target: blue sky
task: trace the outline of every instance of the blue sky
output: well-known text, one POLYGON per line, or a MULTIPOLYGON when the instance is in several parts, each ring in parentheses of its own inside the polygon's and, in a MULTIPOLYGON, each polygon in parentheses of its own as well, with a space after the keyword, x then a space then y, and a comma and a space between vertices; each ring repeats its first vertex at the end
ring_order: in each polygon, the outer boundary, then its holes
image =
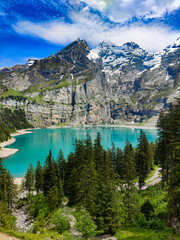
POLYGON ((0 0, 0 67, 9 66, 26 62, 28 58, 44 58, 60 50, 65 46, 78 38, 86 40, 92 48, 96 46, 103 40, 108 40, 120 45, 128 41, 134 41, 143 48, 149 51, 156 52, 163 49, 169 44, 173 43, 180 35, 180 0, 0 0))

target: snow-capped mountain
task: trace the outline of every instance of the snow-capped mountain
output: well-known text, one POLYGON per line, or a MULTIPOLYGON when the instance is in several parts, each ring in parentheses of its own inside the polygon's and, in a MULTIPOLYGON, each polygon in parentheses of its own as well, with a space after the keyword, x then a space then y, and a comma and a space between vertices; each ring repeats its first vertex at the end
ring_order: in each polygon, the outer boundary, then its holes
POLYGON ((180 40, 177 41, 158 53, 149 53, 133 42, 128 42, 119 47, 111 42, 102 42, 96 48, 91 50, 86 41, 78 39, 57 53, 41 60, 29 60, 26 65, 17 65, 10 69, 6 68, 0 70, 0 104, 12 107, 20 106, 24 108, 27 114, 28 119, 35 124, 37 122, 45 125, 49 125, 59 123, 77 125, 92 124, 104 122, 119 123, 124 121, 133 122, 141 122, 152 117, 158 117, 161 110, 169 106, 180 94, 180 40), (15 91, 19 92, 15 96, 7 95, 15 91), (13 88, 13 91, 8 90, 13 88))
POLYGON ((175 43, 168 46, 163 50, 159 52, 155 53, 151 53, 146 51, 140 47, 140 46, 133 42, 128 42, 122 45, 123 46, 118 46, 113 43, 109 41, 104 41, 99 44, 97 48, 91 50, 88 56, 89 59, 95 62, 101 63, 102 65, 102 71, 112 73, 114 69, 115 70, 119 69, 121 72, 123 64, 124 65, 131 64, 133 67, 133 65, 141 71, 146 69, 148 70, 151 68, 157 67, 161 64, 161 60, 165 58, 171 54, 176 54, 180 47, 180 37, 175 43))
POLYGON ((89 58, 90 59, 97 62, 100 59, 102 59, 102 63, 103 71, 107 71, 116 70, 119 68, 122 69, 122 65, 126 64, 137 65, 138 65, 139 70, 143 70, 145 68, 151 68, 149 67, 156 65, 159 60, 159 55, 156 56, 155 54, 151 53, 149 53, 141 48, 136 43, 132 42, 128 42, 122 45, 123 46, 118 46, 114 44, 111 42, 107 42, 103 41, 105 42, 100 43, 97 48, 91 50, 88 56, 89 58))

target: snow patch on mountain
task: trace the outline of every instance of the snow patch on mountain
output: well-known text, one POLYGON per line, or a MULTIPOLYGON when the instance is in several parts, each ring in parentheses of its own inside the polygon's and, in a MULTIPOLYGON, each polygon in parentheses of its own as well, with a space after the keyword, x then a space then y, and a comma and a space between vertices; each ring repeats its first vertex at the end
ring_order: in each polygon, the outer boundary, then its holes
POLYGON ((111 42, 107 41, 108 42, 104 41, 99 44, 97 48, 91 50, 88 56, 89 59, 96 62, 100 59, 102 60, 102 69, 103 71, 112 70, 117 66, 119 67, 124 64, 129 63, 134 64, 135 60, 143 61, 144 67, 149 68, 156 65, 160 61, 160 57, 159 54, 148 53, 148 52, 139 47, 140 46, 133 42, 128 42, 122 45, 123 46, 118 46, 111 42))
POLYGON ((91 60, 95 62, 101 62, 102 67, 102 71, 110 74, 115 71, 118 72, 122 70, 122 68, 128 64, 132 65, 132 67, 139 64, 141 69, 140 68, 140 72, 141 72, 145 69, 153 71, 155 69, 159 68, 161 65, 161 61, 163 57, 170 53, 175 53, 180 47, 180 37, 175 43, 168 46, 168 47, 161 51, 156 53, 150 53, 141 48, 140 46, 133 42, 129 42, 125 43, 121 46, 117 46, 117 45, 109 41, 104 41, 100 43, 96 48, 89 51, 88 58, 91 60))
POLYGON ((166 46, 168 47, 164 49, 164 55, 168 55, 166 54, 177 52, 175 51, 180 50, 180 38, 178 38, 175 43, 168 46, 166 46))

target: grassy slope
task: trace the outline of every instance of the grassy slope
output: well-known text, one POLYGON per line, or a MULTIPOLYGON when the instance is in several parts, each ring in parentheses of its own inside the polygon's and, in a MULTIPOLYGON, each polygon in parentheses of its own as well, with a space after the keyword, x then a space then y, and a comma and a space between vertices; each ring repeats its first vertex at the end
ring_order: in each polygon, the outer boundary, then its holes
MULTIPOLYGON (((176 240, 180 239, 180 236, 175 235, 173 234, 173 230, 172 228, 168 228, 166 225, 167 220, 163 218, 162 221, 163 228, 161 229, 156 229, 156 226, 154 230, 147 227, 141 227, 135 222, 132 224, 128 226, 123 226, 119 228, 116 234, 117 240, 176 240)), ((145 190, 140 192, 139 190, 138 194, 142 204, 148 197, 154 208, 155 212, 154 214, 156 215, 163 214, 167 215, 167 188, 166 188, 162 190, 160 184, 155 184, 157 185, 152 186, 145 190)), ((0 231, 5 232, 13 236, 17 237, 21 239, 32 240, 43 240, 48 238, 52 239, 56 239, 59 238, 62 240, 72 240, 70 239, 69 239, 64 236, 58 234, 54 229, 50 230, 43 230, 43 232, 39 234, 27 233, 20 233, 13 230, 8 230, 0 229, 0 231)), ((76 217, 76 215, 77 211, 72 214, 76 217)))
POLYGON ((149 229, 144 229, 130 228, 126 228, 128 229, 123 229, 116 234, 117 240, 179 240, 180 238, 180 236, 174 235, 172 230, 170 229, 163 230, 161 231, 157 231, 149 229))
MULTIPOLYGON (((175 235, 173 229, 167 227, 167 221, 166 217, 162 217, 162 219, 160 219, 160 223, 162 224, 163 228, 161 229, 156 229, 156 225, 155 223, 154 230, 144 226, 145 227, 141 227, 136 223, 138 222, 134 222, 131 226, 123 227, 117 231, 116 238, 117 236, 117 240, 180 240, 180 236, 175 235)), ((152 204, 154 208, 154 214, 156 217, 161 215, 167 216, 167 192, 168 194, 167 188, 166 188, 162 190, 160 184, 156 184, 156 185, 150 187, 138 193, 139 197, 141 201, 141 205, 146 199, 149 199, 152 204)))

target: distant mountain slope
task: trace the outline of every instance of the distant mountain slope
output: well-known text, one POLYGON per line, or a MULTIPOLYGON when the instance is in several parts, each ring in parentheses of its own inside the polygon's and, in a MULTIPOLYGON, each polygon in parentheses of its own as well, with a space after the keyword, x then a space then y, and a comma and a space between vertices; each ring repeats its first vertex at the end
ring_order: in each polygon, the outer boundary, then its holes
POLYGON ((149 53, 141 48, 136 44, 132 42, 127 42, 120 47, 110 42, 103 42, 99 44, 97 48, 91 50, 87 43, 83 40, 79 39, 55 54, 41 60, 35 60, 31 59, 26 65, 18 65, 11 68, 6 68, 0 69, 0 101, 3 106, 24 108, 28 119, 35 125, 69 124, 74 125, 96 124, 103 123, 142 122, 153 116, 158 116, 161 110, 167 107, 174 99, 180 95, 180 75, 179 71, 180 67, 180 39, 157 54, 149 53))

